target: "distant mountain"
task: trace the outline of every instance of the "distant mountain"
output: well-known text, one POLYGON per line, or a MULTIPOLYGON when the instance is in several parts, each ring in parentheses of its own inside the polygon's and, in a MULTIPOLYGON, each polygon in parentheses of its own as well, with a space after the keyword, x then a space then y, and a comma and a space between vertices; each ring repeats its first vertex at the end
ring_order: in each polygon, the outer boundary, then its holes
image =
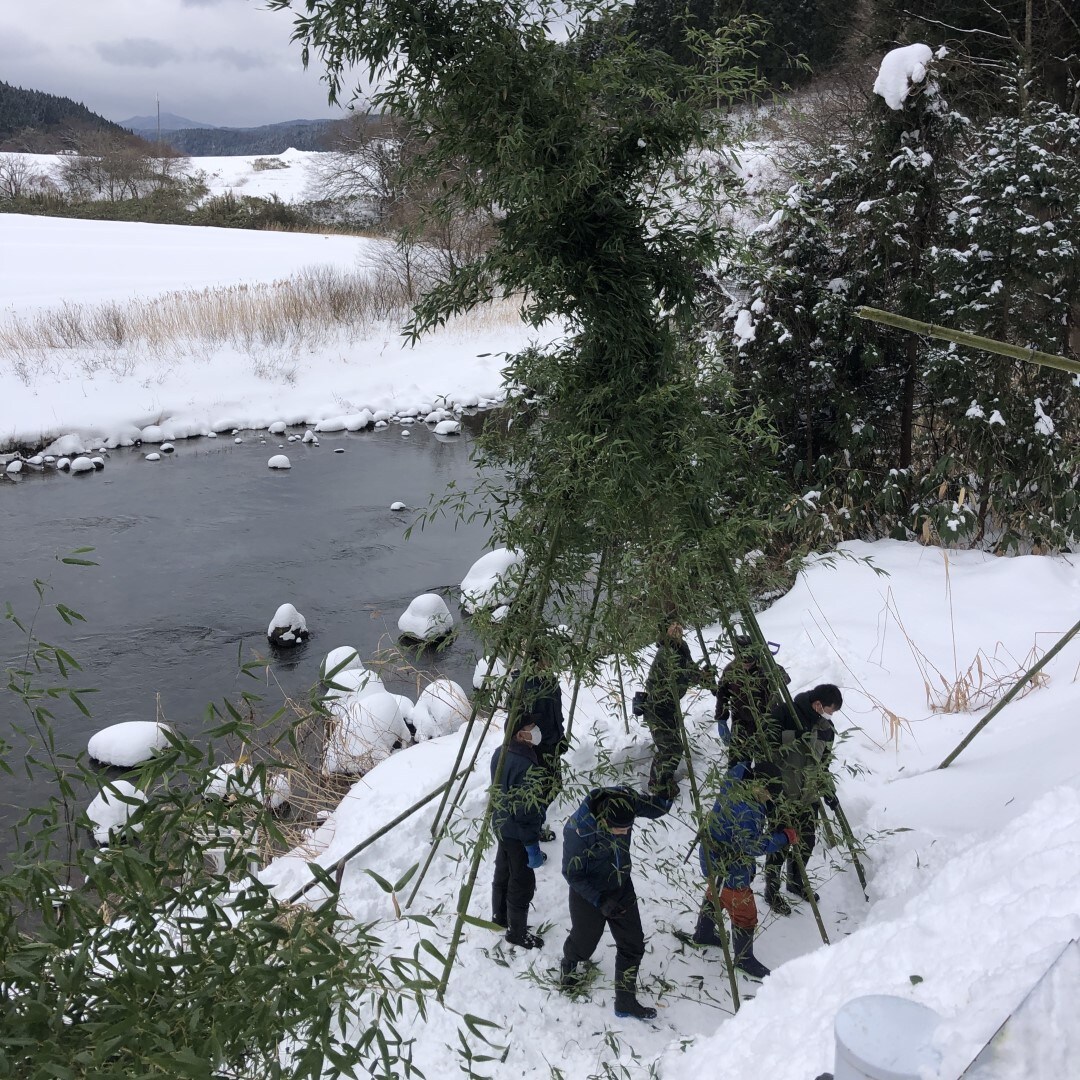
MULTIPOLYGON (((160 118, 160 125, 162 132, 170 132, 183 129, 208 129, 216 127, 216 125, 191 120, 169 112, 162 112, 160 118)), ((158 124, 158 119, 156 115, 136 116, 120 122, 120 126, 139 133, 152 132, 156 135, 158 124)))
MULTIPOLYGON (((218 156, 277 155, 290 148, 301 150, 325 150, 331 147, 338 126, 344 122, 335 120, 294 120, 250 128, 238 128, 202 126, 175 130, 166 130, 163 117, 162 130, 162 143, 182 153, 195 157, 218 156)), ((156 141, 157 134, 156 127, 136 129, 136 133, 151 142, 156 141)))
POLYGON ((89 136, 101 133, 132 143, 140 141, 129 132, 69 98, 14 86, 0 81, 0 151, 56 152, 72 148, 89 136))

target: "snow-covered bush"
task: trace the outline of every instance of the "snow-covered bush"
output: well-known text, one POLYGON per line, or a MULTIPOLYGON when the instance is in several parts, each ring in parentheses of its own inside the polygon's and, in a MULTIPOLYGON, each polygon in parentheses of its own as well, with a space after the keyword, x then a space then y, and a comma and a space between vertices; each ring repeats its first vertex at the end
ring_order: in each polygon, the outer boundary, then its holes
POLYGON ((333 700, 327 705, 331 718, 331 728, 324 754, 322 770, 325 775, 361 775, 412 740, 407 726, 401 700, 395 695, 385 692, 375 692, 364 695, 350 694, 333 700))
POLYGON ((241 795, 255 798, 271 809, 279 809, 287 803, 291 796, 291 784, 287 772, 279 769, 257 773, 254 765, 229 762, 216 767, 209 773, 204 793, 207 798, 234 798, 241 795))
POLYGON ((460 584, 462 609, 470 614, 488 608, 495 608, 512 600, 518 589, 517 573, 521 565, 522 553, 505 548, 498 548, 484 555, 474 563, 460 584))
POLYGON ((467 719, 471 710, 469 699, 461 686, 450 679, 436 679, 422 689, 411 717, 418 741, 435 738, 452 733, 467 719))
MULTIPOLYGON (((104 787, 87 807, 86 814, 90 821, 95 842, 102 846, 108 845, 128 824, 129 819, 146 801, 146 795, 128 781, 115 780, 104 787)), ((130 825, 131 832, 140 832, 143 826, 137 822, 130 825)))

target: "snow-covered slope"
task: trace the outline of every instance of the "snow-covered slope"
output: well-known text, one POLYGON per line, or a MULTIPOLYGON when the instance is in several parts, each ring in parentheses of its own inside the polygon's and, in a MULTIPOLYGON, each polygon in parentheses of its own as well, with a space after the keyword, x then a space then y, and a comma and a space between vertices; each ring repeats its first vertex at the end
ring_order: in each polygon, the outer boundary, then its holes
MULTIPOLYGON (((547 940, 539 954, 510 950, 495 933, 468 926, 442 1011, 411 1024, 418 1064, 438 1075, 451 1070, 457 1012, 478 1014, 505 1026, 495 1041, 510 1046, 502 1075, 583 1077, 604 1074, 602 1062, 628 1075, 700 1080, 736 1075, 805 1080, 832 1067, 832 1019, 843 1002, 869 992, 893 994, 926 1004, 941 1013, 942 1078, 958 1075, 1070 939, 1080 934, 1080 746, 1072 732, 1080 703, 1080 639, 1049 663, 1046 683, 1010 704, 947 771, 935 768, 979 717, 931 710, 920 671, 935 668, 949 681, 981 653, 1001 657, 1000 687, 1027 665, 1033 645, 1044 651, 1073 623, 1080 606, 1080 564, 1067 558, 999 558, 891 542, 846 544, 839 558, 818 560, 761 619, 798 691, 823 680, 841 685, 839 794, 854 827, 867 844, 868 904, 843 851, 819 848, 811 863, 831 944, 823 947, 806 905, 784 920, 764 908, 757 953, 775 972, 761 986, 742 980, 746 1000, 734 1018, 720 956, 688 949, 670 931, 691 929, 702 890, 693 860, 682 861, 693 838, 686 787, 671 816, 635 827, 635 874, 650 948, 642 967, 642 997, 661 1006, 656 1025, 616 1020, 611 1009, 612 945, 607 937, 596 954, 602 970, 586 1001, 570 1001, 551 984, 569 921, 556 841, 539 876, 533 919, 547 940), (882 708, 903 719, 899 741, 888 739, 882 708)), ((313 841, 321 862, 330 862, 447 778, 460 736, 455 734, 396 754, 357 783, 313 841)), ((551 814, 559 827, 595 777, 643 782, 651 753, 648 735, 633 717, 628 731, 605 686, 584 688, 576 717, 566 792, 551 814)), ((392 903, 362 868, 394 881, 426 852, 431 804, 348 866, 341 903, 359 920, 379 919, 389 946, 410 951, 426 930, 393 917, 392 903)), ((456 843, 445 844, 411 911, 434 916, 436 943, 445 948, 464 868, 456 843)), ((686 699, 699 774, 723 757, 711 725, 712 701, 686 699)), ((469 832, 483 808, 489 751, 485 746, 461 809, 460 826, 469 832)), ((308 878, 301 858, 284 858, 263 874, 285 895, 308 878)), ((470 913, 487 917, 491 853, 481 869, 470 913)), ((1042 1033, 1059 1047, 1080 1041, 1075 1029, 1042 1033)))

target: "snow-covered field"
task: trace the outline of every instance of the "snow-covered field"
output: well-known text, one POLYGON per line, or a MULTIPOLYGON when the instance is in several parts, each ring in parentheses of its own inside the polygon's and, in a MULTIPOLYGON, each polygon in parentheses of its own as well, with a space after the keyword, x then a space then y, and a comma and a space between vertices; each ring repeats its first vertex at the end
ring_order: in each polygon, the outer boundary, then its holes
MULTIPOLYGON (((846 545, 847 559, 815 562, 761 620, 799 690, 825 680, 842 686, 840 797, 868 850, 869 904, 843 852, 819 849, 811 865, 832 945, 824 947, 805 909, 785 920, 765 915, 757 955, 775 971, 761 986, 743 981, 746 1001, 734 1017, 719 957, 688 950, 670 931, 692 929, 701 891, 693 861, 682 861, 693 836, 686 791, 669 816, 635 829, 636 876, 650 946, 642 970, 642 997, 661 1006, 656 1026, 616 1020, 611 1009, 612 947, 607 938, 598 953, 601 975, 588 1001, 571 1002, 550 985, 568 922, 557 840, 539 877, 534 920, 548 941, 538 954, 510 950, 492 932, 469 926, 443 1008, 410 1022, 417 1062, 430 1077, 458 1074, 453 1048, 463 1012, 501 1024, 491 1040, 509 1048, 497 1076, 761 1077, 808 1080, 832 1065, 832 1020, 843 1002, 866 993, 895 994, 938 1010, 944 1063, 936 1076, 956 1078, 1080 928, 1080 744, 1073 731, 1080 704, 1080 641, 1075 640, 1048 665, 1048 682, 1013 702, 947 771, 934 768, 975 722, 978 714, 933 712, 926 692, 980 662, 1004 684, 1075 622, 1080 604, 1080 567, 1074 557, 1004 558, 884 542, 846 545), (904 719, 897 742, 884 730, 882 709, 904 719)), ((294 374, 284 379, 239 351, 218 347, 166 356, 132 354, 118 367, 75 347, 43 363, 27 382, 0 367, 0 443, 74 433, 91 440, 154 422, 162 437, 287 420, 313 421, 376 406, 402 412, 445 395, 460 404, 499 395, 499 355, 526 340, 524 327, 496 321, 460 326, 405 351, 391 326, 364 340, 340 341, 277 357, 294 374)), ((364 240, 50 220, 0 215, 0 319, 45 307, 274 280, 312 265, 354 266, 364 240)), ((454 843, 439 854, 412 910, 434 917, 434 932, 395 918, 392 902, 363 868, 393 880, 424 855, 431 805, 349 864, 342 901, 358 920, 377 920, 389 947, 411 951, 423 931, 445 947, 464 864, 454 843)), ((447 779, 458 745, 451 734, 396 753, 360 780, 313 840, 328 862, 447 779)), ((552 811, 556 827, 574 809, 601 758, 611 764, 605 776, 643 779, 651 746, 638 721, 624 719, 603 685, 583 689, 574 726, 567 795, 552 811)), ((1080 1049, 1075 1012, 1055 1008, 1011 1042, 1012 1058, 979 1077, 1064 1077, 1080 1049)), ((712 698, 686 701, 700 770, 723 756, 711 725, 712 698)), ((263 872, 286 895, 307 878, 300 858, 285 858, 263 872)), ((487 751, 460 812, 466 833, 483 809, 487 751)), ((471 914, 486 917, 490 859, 484 863, 471 914)), ((1063 1000, 1078 1000, 1075 982, 1057 983, 1063 1000)))
MULTIPOLYGON (((362 338, 332 326, 300 331, 279 342, 253 339, 239 343, 208 338, 53 348, 0 349, 0 451, 21 445, 37 449, 64 435, 75 434, 88 448, 138 436, 138 430, 156 424, 167 440, 239 428, 261 428, 277 420, 309 425, 368 410, 389 415, 428 413, 441 396, 451 406, 467 407, 502 398, 500 354, 523 347, 532 336, 510 305, 500 310, 455 321, 412 348, 404 345, 399 324, 372 325, 362 338)), ((73 220, 0 213, 0 344, 14 320, 43 315, 47 324, 61 324, 74 306, 87 320, 104 304, 123 305, 166 297, 197 304, 203 290, 249 290, 324 269, 368 275, 380 242, 353 237, 73 220)), ((244 295, 233 293, 224 301, 243 306, 244 295)))

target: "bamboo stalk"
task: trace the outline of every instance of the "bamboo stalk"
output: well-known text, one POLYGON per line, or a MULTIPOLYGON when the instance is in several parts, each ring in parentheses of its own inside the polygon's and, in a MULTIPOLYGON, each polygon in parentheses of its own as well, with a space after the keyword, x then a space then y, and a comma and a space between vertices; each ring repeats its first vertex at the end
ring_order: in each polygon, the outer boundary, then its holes
POLYGON ((1073 374, 1080 374, 1080 361, 1066 357, 1016 345, 934 324, 919 321, 871 307, 861 306, 855 310, 856 317, 892 327, 907 330, 929 337, 947 341, 1045 367, 1049 367, 1073 374))
POLYGON ((976 725, 957 746, 939 765, 937 769, 943 769, 949 766, 977 735, 1010 702, 1030 680, 1080 632, 1080 621, 1078 621, 1041 659, 1021 676, 1008 692, 976 725))
POLYGON ((723 911, 720 899, 720 883, 707 838, 707 820, 702 810, 699 791, 690 751, 690 744, 681 713, 677 706, 676 719, 687 767, 693 805, 705 856, 707 881, 713 907, 714 922, 721 942, 734 1009, 737 1013, 741 1007, 736 974, 729 939, 723 919, 723 911))
POLYGON ((823 942, 827 946, 830 942, 825 927, 805 865, 798 850, 798 845, 790 845, 789 856, 794 863, 799 873, 799 878, 804 896, 810 905, 823 942))
MULTIPOLYGON (((490 828, 495 795, 504 769, 511 726, 508 722, 501 750, 470 862, 468 875, 459 892, 458 908, 444 969, 436 993, 436 1000, 442 1004, 459 947, 487 836, 490 828)), ((560 530, 557 522, 548 546, 547 557, 542 573, 535 583, 536 594, 529 624, 529 636, 524 647, 524 656, 529 656, 536 637, 537 627, 542 617, 544 604, 554 565, 560 530)), ((519 685, 518 702, 523 691, 519 685)), ((511 701, 507 709, 514 707, 511 701)))

